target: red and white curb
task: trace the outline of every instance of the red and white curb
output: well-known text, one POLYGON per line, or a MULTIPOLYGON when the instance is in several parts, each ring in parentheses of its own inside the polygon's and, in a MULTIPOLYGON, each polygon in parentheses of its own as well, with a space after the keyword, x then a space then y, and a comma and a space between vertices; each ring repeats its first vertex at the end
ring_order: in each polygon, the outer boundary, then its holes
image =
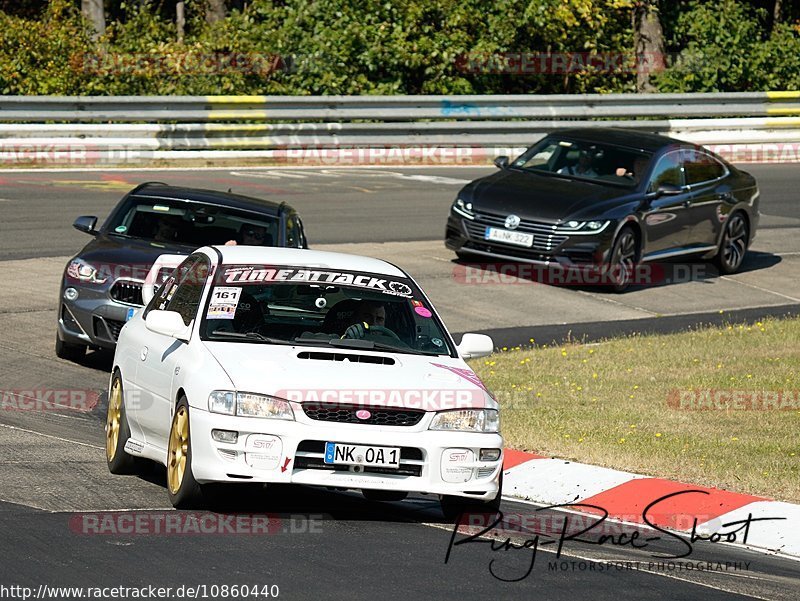
MULTIPOLYGON (((647 520, 650 524, 678 532, 691 532, 696 517, 695 533, 705 536, 729 530, 725 525, 742 520, 765 518, 784 518, 752 522, 747 535, 747 546, 800 558, 800 505, 775 501, 765 498, 718 489, 691 485, 553 458, 548 458, 507 448, 504 452, 504 496, 550 505, 581 503, 603 507, 608 513, 608 520, 644 524, 643 514, 650 504, 671 494, 685 492, 659 502, 647 512, 647 520)), ((576 511, 591 511, 586 508, 574 507, 576 511)), ((742 544, 743 532, 736 540, 742 544)))

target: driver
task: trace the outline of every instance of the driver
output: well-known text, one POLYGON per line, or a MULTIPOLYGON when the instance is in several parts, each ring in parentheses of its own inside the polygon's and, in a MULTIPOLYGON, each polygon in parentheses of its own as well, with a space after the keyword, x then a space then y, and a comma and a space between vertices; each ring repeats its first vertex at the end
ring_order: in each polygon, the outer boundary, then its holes
POLYGON ((385 308, 381 303, 372 301, 360 301, 352 316, 355 322, 346 329, 342 338, 349 338, 362 339, 370 332, 389 335, 396 338, 395 333, 385 327, 386 321, 386 312, 385 308))

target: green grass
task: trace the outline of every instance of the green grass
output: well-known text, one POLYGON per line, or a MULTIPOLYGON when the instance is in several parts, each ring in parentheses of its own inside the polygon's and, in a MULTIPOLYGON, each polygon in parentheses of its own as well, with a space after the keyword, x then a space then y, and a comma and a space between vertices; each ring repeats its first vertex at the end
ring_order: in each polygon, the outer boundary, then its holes
POLYGON ((502 405, 502 431, 508 447, 643 474, 800 503, 800 410, 682 409, 668 405, 670 390, 701 389, 796 392, 800 385, 800 319, 769 320, 750 325, 731 325, 663 336, 634 336, 590 344, 575 343, 549 348, 509 349, 471 364, 502 405))

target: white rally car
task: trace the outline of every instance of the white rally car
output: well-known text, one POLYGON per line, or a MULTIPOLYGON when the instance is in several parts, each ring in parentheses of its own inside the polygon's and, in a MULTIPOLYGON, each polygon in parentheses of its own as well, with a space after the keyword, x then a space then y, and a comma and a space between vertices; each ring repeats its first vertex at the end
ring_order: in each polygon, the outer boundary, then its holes
POLYGON ((362 490, 367 499, 399 500, 411 491, 439 495, 445 513, 458 511, 466 504, 497 505, 500 501, 503 440, 499 432, 498 404, 463 359, 491 354, 491 338, 467 333, 457 347, 424 293, 404 270, 383 261, 364 257, 306 250, 244 246, 203 247, 184 260, 155 294, 145 286, 147 305, 124 326, 119 336, 110 383, 106 454, 111 473, 126 473, 136 468, 137 457, 166 464, 168 496, 175 507, 198 506, 209 483, 291 483, 362 490))

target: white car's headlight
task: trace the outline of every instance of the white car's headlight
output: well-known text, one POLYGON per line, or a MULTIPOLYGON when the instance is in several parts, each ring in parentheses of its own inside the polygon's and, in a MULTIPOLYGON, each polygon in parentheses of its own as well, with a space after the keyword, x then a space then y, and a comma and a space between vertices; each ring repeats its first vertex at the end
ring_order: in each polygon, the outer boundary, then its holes
POLYGON ((431 430, 443 430, 477 432, 500 432, 500 426, 499 411, 492 409, 483 409, 479 410, 453 410, 440 412, 436 414, 429 428, 431 430))
POLYGON ((209 411, 231 415, 289 420, 295 420, 293 411, 288 401, 279 398, 257 394, 218 390, 211 393, 208 400, 209 411))
POLYGON ((208 407, 211 412, 235 415, 236 411, 236 393, 229 391, 212 391, 208 400, 208 407))

